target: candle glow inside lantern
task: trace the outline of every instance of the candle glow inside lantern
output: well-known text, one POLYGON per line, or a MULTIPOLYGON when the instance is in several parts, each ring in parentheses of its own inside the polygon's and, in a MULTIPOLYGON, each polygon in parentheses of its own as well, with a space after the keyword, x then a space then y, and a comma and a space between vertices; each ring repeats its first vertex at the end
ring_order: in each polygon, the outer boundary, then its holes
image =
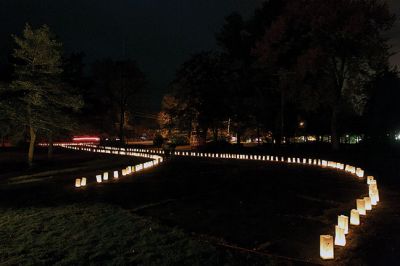
POLYGON ((346 244, 346 240, 345 236, 344 229, 336 225, 335 228, 335 245, 340 246, 345 246, 346 244))
POLYGON ((79 188, 80 186, 81 188, 81 178, 80 180, 79 178, 75 180, 75 187, 79 188))
POLYGON ((370 185, 372 180, 374 180, 374 176, 367 176, 367 184, 370 185))
POLYGON ((366 210, 372 210, 371 198, 369 197, 364 197, 365 207, 366 210))
POLYGON ((375 180, 371 180, 369 186, 370 190, 371 188, 374 189, 378 189, 377 182, 377 180, 373 179, 375 180))
POLYGON ((351 211, 350 220, 350 224, 353 225, 358 225, 360 224, 360 220, 359 213, 357 210, 353 209, 351 211))
POLYGON ((365 203, 364 199, 357 199, 356 202, 357 209, 360 215, 366 215, 365 203))
POLYGON ((82 187, 86 186, 87 182, 87 180, 84 176, 81 180, 81 187, 82 187))
POLYGON ((114 179, 118 179, 119 175, 118 171, 114 171, 114 174, 113 172, 114 179))
POLYGON ((364 177, 364 170, 360 169, 362 168, 357 168, 356 171, 356 175, 361 178, 364 177))
POLYGON ((320 235, 320 257, 325 260, 332 259, 334 259, 334 252, 333 237, 330 235, 320 235))
POLYGON ((343 229, 344 229, 344 234, 348 234, 349 224, 348 222, 349 220, 348 216, 343 215, 339 215, 341 216, 338 216, 338 226, 343 229))
POLYGON ((372 188, 370 184, 369 192, 369 195, 371 199, 371 203, 372 205, 376 205, 379 200, 379 192, 377 188, 373 186, 372 188))
POLYGON ((103 180, 106 181, 108 180, 108 172, 104 172, 103 175, 103 180))
POLYGON ((100 175, 96 175, 96 179, 97 183, 101 183, 102 181, 102 176, 100 175))

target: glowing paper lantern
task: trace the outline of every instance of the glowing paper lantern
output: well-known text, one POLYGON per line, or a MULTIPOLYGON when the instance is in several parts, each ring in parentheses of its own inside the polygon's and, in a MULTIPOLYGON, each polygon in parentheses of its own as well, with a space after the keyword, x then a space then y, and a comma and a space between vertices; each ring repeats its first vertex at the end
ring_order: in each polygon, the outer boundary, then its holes
POLYGON ((367 184, 370 185, 372 180, 374 180, 374 176, 367 176, 367 184))
POLYGON ((84 176, 81 180, 81 187, 82 187, 86 186, 87 182, 87 180, 84 176))
POLYGON ((376 189, 378 189, 377 182, 377 180, 371 180, 369 186, 369 188, 376 189))
POLYGON ((364 199, 357 199, 356 202, 357 209, 360 215, 366 215, 365 203, 364 199))
POLYGON ((126 176, 126 169, 122 169, 121 172, 122 176, 126 176))
POLYGON ((335 228, 335 245, 341 246, 345 246, 346 244, 346 240, 345 236, 344 229, 336 225, 335 228))
POLYGON ((106 181, 108 180, 108 172, 104 172, 103 175, 103 180, 106 181))
POLYGON ((356 175, 361 178, 364 177, 364 170, 360 169, 362 168, 357 168, 356 171, 356 175))
POLYGON ((348 220, 349 220, 348 216, 341 215, 339 216, 338 217, 338 226, 343 229, 344 229, 344 234, 348 234, 349 225, 348 220))
POLYGON ((334 259, 334 252, 333 237, 330 235, 320 235, 320 257, 325 260, 332 259, 334 259))
POLYGON ((365 207, 366 210, 372 210, 371 198, 369 197, 364 197, 365 207))
POLYGON ((374 186, 370 185, 369 192, 369 196, 371 199, 371 203, 372 205, 376 205, 379 200, 379 193, 378 189, 374 186))
POLYGON ((371 200, 371 205, 373 205, 373 206, 377 205, 377 200, 375 199, 377 199, 375 195, 375 194, 370 192, 369 195, 369 196, 371 200))
POLYGON ((96 175, 96 179, 97 183, 101 183, 102 181, 102 176, 100 175, 96 175))
POLYGON ((353 209, 351 210, 350 219, 350 224, 353 225, 358 225, 360 224, 360 220, 359 213, 357 210, 353 209))
POLYGON ((327 161, 326 160, 322 160, 321 163, 322 167, 326 167, 327 165, 327 161))
POLYGON ((75 182, 75 187, 79 188, 80 186, 81 188, 81 179, 76 179, 75 182))

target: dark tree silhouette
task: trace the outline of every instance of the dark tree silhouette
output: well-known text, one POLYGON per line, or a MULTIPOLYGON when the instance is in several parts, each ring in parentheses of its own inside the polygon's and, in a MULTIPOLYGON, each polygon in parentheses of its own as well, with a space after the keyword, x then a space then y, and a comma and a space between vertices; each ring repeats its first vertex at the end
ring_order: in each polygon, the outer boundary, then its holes
POLYGON ((146 82, 144 73, 139 68, 135 62, 130 60, 120 61, 105 60, 94 63, 93 70, 94 79, 96 83, 95 87, 98 89, 95 93, 100 97, 102 97, 104 102, 109 105, 113 115, 112 121, 115 121, 119 129, 119 137, 121 142, 125 144, 125 128, 127 116, 127 113, 132 112, 137 104, 135 104, 135 97, 141 89, 142 90, 145 86, 146 82))

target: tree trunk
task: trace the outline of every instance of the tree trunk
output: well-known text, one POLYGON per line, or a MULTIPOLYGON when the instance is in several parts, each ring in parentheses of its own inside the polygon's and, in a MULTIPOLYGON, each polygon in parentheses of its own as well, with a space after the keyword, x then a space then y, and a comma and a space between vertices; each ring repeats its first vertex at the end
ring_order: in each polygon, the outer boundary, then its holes
POLYGON ((331 122, 331 139, 332 149, 335 150, 339 150, 339 141, 337 129, 337 117, 338 111, 336 106, 335 106, 332 111, 331 122))
POLYGON ((36 134, 35 130, 31 125, 30 127, 30 140, 28 156, 28 161, 29 167, 32 167, 33 163, 34 149, 35 148, 36 134))
POLYGON ((125 114, 124 109, 121 105, 120 116, 120 123, 119 132, 120 142, 123 144, 125 144, 124 139, 124 130, 125 114))
POLYGON ((214 142, 217 142, 218 140, 218 128, 214 128, 213 131, 213 136, 214 142))
POLYGON ((238 129, 237 136, 237 145, 240 145, 240 141, 241 135, 239 132, 239 131, 238 129))
POLYGON ((280 120, 279 137, 278 144, 280 145, 282 143, 284 135, 285 115, 285 88, 281 88, 281 96, 280 113, 280 120))
POLYGON ((50 131, 48 135, 48 160, 52 160, 53 158, 53 133, 50 131))

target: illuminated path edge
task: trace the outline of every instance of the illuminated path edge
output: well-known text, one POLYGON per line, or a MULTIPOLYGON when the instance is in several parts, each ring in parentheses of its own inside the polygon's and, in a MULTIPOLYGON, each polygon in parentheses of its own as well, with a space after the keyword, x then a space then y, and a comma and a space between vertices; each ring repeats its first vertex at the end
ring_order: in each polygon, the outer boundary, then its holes
MULTIPOLYGON (((325 260, 334 259, 334 246, 346 246, 346 234, 350 231, 349 223, 354 226, 360 225, 360 216, 365 217, 367 212, 376 206, 379 201, 379 192, 376 179, 372 176, 366 176, 364 169, 354 166, 337 162, 319 159, 280 156, 262 155, 237 154, 217 153, 207 153, 188 151, 176 151, 173 156, 196 157, 223 159, 250 160, 287 163, 292 164, 310 165, 330 169, 338 170, 349 173, 362 180, 366 180, 369 190, 369 197, 365 197, 361 199, 356 199, 356 208, 352 209, 349 216, 343 215, 338 215, 338 222, 335 226, 335 236, 325 235, 320 235, 320 257, 325 260)), ((163 160, 164 150, 129 148, 124 148, 105 146, 101 146, 86 144, 58 144, 56 145, 64 148, 82 151, 128 156, 141 157, 151 159, 150 161, 133 166, 129 166, 121 170, 121 175, 124 176, 139 172, 145 169, 158 166, 163 160)), ((108 180, 108 172, 96 176, 97 183, 101 183, 108 180)), ((82 179, 75 179, 75 187, 79 188, 86 185, 86 178, 82 179)), ((113 179, 119 179, 119 171, 113 171, 113 179)))

